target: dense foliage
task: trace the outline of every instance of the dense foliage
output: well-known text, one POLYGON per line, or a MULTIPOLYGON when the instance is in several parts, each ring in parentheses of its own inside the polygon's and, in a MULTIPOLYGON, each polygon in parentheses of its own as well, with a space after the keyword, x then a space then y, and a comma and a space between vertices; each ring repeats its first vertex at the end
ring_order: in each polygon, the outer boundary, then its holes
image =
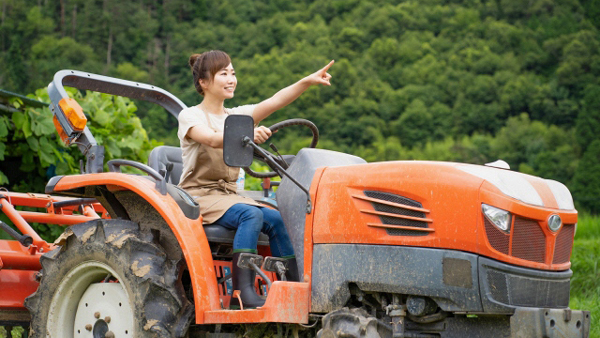
MULTIPOLYGON (((38 108, 24 105, 20 98, 11 99, 10 105, 17 108, 10 112, 4 111, 0 117, 0 169, 0 185, 9 185, 13 190, 23 192, 42 192, 49 178, 56 175, 75 174, 80 172, 80 161, 84 158, 74 144, 69 150, 56 135, 56 130, 52 121, 52 113, 48 107, 38 108)), ((138 117, 134 114, 137 109, 134 103, 128 99, 95 92, 83 93, 70 89, 69 94, 76 99, 89 115, 88 125, 97 142, 105 147, 105 161, 115 158, 127 158, 146 163, 151 148, 159 144, 155 141, 150 140, 138 117)), ((36 91, 34 98, 42 102, 49 102, 47 90, 41 89, 36 91)))
MULTIPOLYGON (((285 118, 300 117, 311 119, 322 129, 322 147, 353 153, 370 161, 402 159, 448 160, 482 163, 503 157, 513 169, 562 181, 570 187, 579 206, 595 212, 600 211, 600 184, 598 177, 600 118, 600 11, 596 0, 433 0, 411 1, 385 0, 228 0, 218 1, 196 0, 60 0, 3 0, 0 30, 0 56, 4 66, 0 73, 0 88, 18 92, 30 92, 47 84, 57 69, 72 68, 156 84, 176 94, 190 106, 201 101, 194 89, 187 61, 190 54, 216 48, 231 53, 240 84, 229 106, 255 102, 268 97, 280 89, 334 59, 332 87, 310 89, 300 99, 266 121, 267 125, 285 118)), ((151 137, 176 145, 176 121, 159 109, 139 103, 141 118, 151 137)), ((289 153, 309 143, 305 134, 287 131, 277 137, 278 148, 289 153)))

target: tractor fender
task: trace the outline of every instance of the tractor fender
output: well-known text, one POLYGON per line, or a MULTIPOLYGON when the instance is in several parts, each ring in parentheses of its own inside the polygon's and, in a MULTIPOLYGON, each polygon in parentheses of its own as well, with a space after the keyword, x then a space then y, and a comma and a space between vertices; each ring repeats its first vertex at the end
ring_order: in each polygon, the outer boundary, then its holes
POLYGON ((100 173, 63 176, 57 176, 52 178, 46 187, 46 194, 59 192, 66 195, 92 197, 97 198, 113 218, 129 218, 134 221, 154 222, 168 225, 177 242, 181 249, 189 270, 195 302, 196 324, 204 324, 204 312, 221 309, 218 289, 212 256, 208 241, 202 225, 202 217, 189 211, 185 212, 170 194, 162 194, 155 188, 155 182, 147 177, 113 172, 100 173))

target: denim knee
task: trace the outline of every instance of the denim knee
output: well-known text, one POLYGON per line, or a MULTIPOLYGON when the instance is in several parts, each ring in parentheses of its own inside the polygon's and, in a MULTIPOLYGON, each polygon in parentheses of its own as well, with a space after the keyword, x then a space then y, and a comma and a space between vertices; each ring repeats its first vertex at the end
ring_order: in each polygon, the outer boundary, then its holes
POLYGON ((263 214, 260 209, 254 206, 244 205, 243 211, 239 215, 238 224, 243 224, 246 222, 252 222, 250 223, 255 224, 259 227, 259 231, 262 225, 263 221, 263 214))

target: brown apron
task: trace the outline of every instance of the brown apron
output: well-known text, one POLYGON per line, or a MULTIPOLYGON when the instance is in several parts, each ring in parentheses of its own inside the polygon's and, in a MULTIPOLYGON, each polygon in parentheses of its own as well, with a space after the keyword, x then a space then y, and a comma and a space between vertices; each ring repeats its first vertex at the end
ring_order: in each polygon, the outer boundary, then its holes
MULTIPOLYGON (((221 218, 226 211, 232 206, 240 203, 261 206, 251 198, 244 197, 237 194, 237 181, 240 169, 228 166, 224 163, 223 156, 223 149, 214 148, 200 143, 200 148, 193 169, 188 172, 180 182, 179 186, 188 192, 200 204, 200 211, 203 218, 203 224, 210 224, 221 218)), ((208 113, 204 112, 208 123, 208 127, 218 132, 212 125, 208 113)))

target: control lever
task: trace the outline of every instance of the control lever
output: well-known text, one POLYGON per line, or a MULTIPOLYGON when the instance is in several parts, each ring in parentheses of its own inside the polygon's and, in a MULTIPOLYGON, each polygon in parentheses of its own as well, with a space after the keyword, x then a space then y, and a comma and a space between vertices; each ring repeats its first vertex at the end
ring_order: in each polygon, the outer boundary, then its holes
POLYGON ((272 143, 269 144, 269 145, 272 150, 280 157, 278 158, 280 162, 279 164, 285 169, 288 169, 289 167, 289 166, 282 156, 278 151, 277 147, 272 143))
POLYGON ((272 282, 260 268, 263 262, 263 257, 259 255, 247 253, 242 253, 239 257, 237 264, 239 268, 246 269, 251 269, 253 270, 267 282, 269 289, 271 286, 272 282))
POLYGON ((285 273, 287 269, 288 260, 282 258, 269 256, 265 260, 263 266, 263 270, 277 273, 281 281, 287 281, 286 276, 285 278, 285 273))

